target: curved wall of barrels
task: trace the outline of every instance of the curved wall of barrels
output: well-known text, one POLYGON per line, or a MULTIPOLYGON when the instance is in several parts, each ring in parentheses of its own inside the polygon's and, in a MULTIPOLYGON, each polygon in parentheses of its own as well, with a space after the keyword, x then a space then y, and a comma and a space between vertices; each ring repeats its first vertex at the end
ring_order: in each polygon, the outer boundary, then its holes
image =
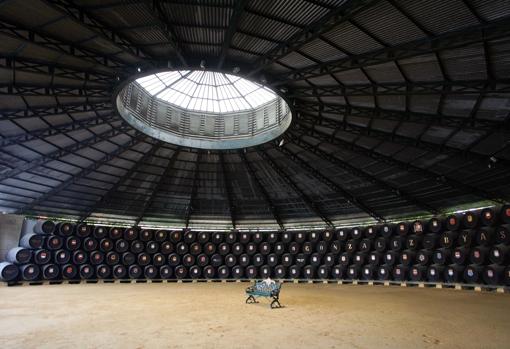
POLYGON ((271 277, 278 279, 369 280, 420 281, 438 283, 456 283, 510 286, 510 205, 497 208, 489 208, 429 220, 319 231, 245 232, 211 232, 184 230, 140 230, 136 228, 105 227, 65 222, 38 221, 32 232, 22 236, 19 246, 8 253, 8 261, 0 264, 0 278, 5 281, 73 280, 112 279, 251 279, 271 277))

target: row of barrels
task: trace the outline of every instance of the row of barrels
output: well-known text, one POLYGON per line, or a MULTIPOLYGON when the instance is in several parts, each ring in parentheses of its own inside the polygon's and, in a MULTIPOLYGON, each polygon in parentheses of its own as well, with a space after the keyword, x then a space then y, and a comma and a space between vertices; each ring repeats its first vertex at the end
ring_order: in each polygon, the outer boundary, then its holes
POLYGON ((308 241, 312 242, 325 241, 330 241, 336 238, 340 240, 368 238, 374 238, 379 236, 390 237, 395 234, 402 236, 410 234, 421 235, 427 233, 440 233, 444 231, 472 230, 480 227, 484 228, 510 224, 510 205, 504 205, 498 208, 487 208, 477 211, 469 211, 462 213, 450 215, 444 218, 434 217, 426 221, 422 220, 417 220, 413 222, 401 222, 397 224, 386 224, 363 227, 345 228, 338 229, 334 232, 330 230, 305 232, 270 232, 265 234, 260 232, 251 233, 247 232, 212 233, 176 230, 176 231, 157 230, 113 227, 93 226, 82 223, 76 225, 70 222, 38 221, 33 230, 37 234, 53 234, 65 237, 74 235, 83 238, 91 236, 100 239, 108 237, 114 240, 123 238, 129 241, 139 239, 143 241, 155 240, 160 241, 169 240, 176 243, 182 240, 188 243, 197 241, 203 243, 211 241, 217 244, 224 241, 228 243, 240 242, 245 244, 251 241, 258 243, 265 241, 272 243, 280 241, 287 243, 294 241, 301 243, 308 241))
POLYGON ((127 266, 122 264, 111 265, 103 264, 97 265, 85 264, 81 265, 69 264, 64 265, 48 264, 41 266, 33 264, 22 265, 19 271, 21 279, 29 281, 45 280, 108 279, 169 279, 173 278, 182 279, 190 278, 195 279, 205 278, 210 279, 216 278, 223 279, 231 278, 238 279, 246 278, 250 279, 271 277, 279 279, 319 279, 368 280, 420 281, 454 283, 464 282, 470 284, 476 284, 484 282, 489 285, 505 285, 510 286, 510 267, 495 265, 482 266, 476 265, 463 266, 454 264, 450 265, 442 265, 434 264, 429 266, 421 265, 408 266, 399 264, 395 266, 384 264, 379 266, 371 265, 336 265, 332 266, 324 265, 297 265, 285 266, 280 264, 273 267, 268 265, 257 266, 251 265, 244 267, 240 265, 229 266, 223 265, 216 267, 212 265, 201 266, 197 265, 186 266, 181 264, 174 267, 167 265, 156 266, 152 265, 141 265, 135 264, 127 266))
POLYGON ((384 264, 394 265, 399 263, 404 265, 419 264, 427 265, 432 263, 443 265, 451 263, 462 265, 467 264, 483 265, 489 263, 500 265, 510 264, 510 246, 501 244, 492 246, 478 246, 471 248, 463 246, 454 249, 442 248, 434 250, 423 249, 419 250, 406 249, 402 251, 392 250, 383 252, 375 251, 367 251, 335 253, 286 253, 258 253, 252 254, 222 253, 204 254, 187 253, 183 254, 173 253, 164 253, 140 248, 136 250, 110 251, 93 250, 88 252, 83 250, 70 251, 65 249, 50 251, 44 249, 32 250, 21 248, 13 248, 8 255, 8 261, 15 264, 24 264, 33 263, 40 265, 55 263, 62 265, 71 262, 78 265, 89 263, 96 265, 104 263, 111 265, 121 262, 127 266, 136 263, 145 265, 153 262, 157 265, 169 264, 173 267, 182 261, 190 266, 196 262, 203 266, 212 263, 217 265, 221 264, 224 260, 231 264, 241 263, 242 267, 252 263, 257 266, 267 263, 272 267, 282 262, 286 267, 297 261, 301 264, 319 265, 323 263, 327 265, 339 264, 343 265, 356 264, 371 264, 375 265, 384 264))

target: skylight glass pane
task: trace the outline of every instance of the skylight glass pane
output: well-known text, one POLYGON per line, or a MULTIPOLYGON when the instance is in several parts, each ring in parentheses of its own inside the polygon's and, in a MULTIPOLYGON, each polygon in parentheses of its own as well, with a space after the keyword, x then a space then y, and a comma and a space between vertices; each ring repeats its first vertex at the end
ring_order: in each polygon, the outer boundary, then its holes
POLYGON ((143 77, 136 80, 148 93, 177 106, 201 111, 218 112, 228 112, 253 109, 276 99, 277 97, 272 91, 254 82, 233 75, 215 72, 199 71, 171 71, 143 77))

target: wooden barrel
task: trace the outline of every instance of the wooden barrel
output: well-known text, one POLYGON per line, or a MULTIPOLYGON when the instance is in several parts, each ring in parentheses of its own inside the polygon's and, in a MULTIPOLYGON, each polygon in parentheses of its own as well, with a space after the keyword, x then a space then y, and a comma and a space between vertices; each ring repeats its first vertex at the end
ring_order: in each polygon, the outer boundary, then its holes
POLYGON ((140 231, 139 236, 139 240, 143 242, 147 242, 153 240, 154 234, 155 233, 151 230, 147 229, 144 229, 140 231))
POLYGON ((197 235, 197 239, 200 244, 204 244, 208 242, 209 242, 210 238, 210 234, 207 232, 198 232, 197 235))
POLYGON ((339 229, 335 232, 336 238, 337 240, 342 241, 347 241, 350 235, 350 229, 349 229, 343 228, 345 229, 339 229))
POLYGON ((102 252, 106 253, 112 251, 114 247, 114 244, 112 240, 108 238, 103 238, 105 239, 100 240, 99 247, 102 252))
MULTIPOLYGON (((91 252, 97 250, 99 245, 97 239, 91 237, 87 237, 83 242, 83 249, 87 252, 91 252)), ((125 241, 124 239, 123 241, 125 241)))
POLYGON ((282 265, 278 265, 274 267, 275 273, 275 278, 280 279, 285 279, 287 276, 287 268, 284 266, 282 265))
POLYGON ((258 267, 262 266, 265 262, 265 257, 261 254, 257 253, 259 254, 255 254, 252 258, 252 262, 254 266, 258 267))
POLYGON ((90 279, 94 277, 95 276, 94 267, 89 264, 83 264, 85 265, 81 265, 79 269, 79 274, 80 278, 85 279, 90 279))
POLYGON ((391 267, 386 264, 384 264, 377 267, 377 280, 389 280, 391 276, 391 267))
POLYGON ((154 235, 154 240, 157 242, 162 242, 166 240, 168 236, 168 231, 164 230, 158 230, 154 235))
POLYGON ((403 249, 405 245, 405 241, 403 237, 401 236, 393 236, 390 241, 389 248, 394 251, 399 251, 403 249))
POLYGON ((262 242, 264 237, 262 233, 260 232, 254 232, 252 236, 252 241, 256 244, 258 245, 259 244, 262 242))
POLYGON ((96 274, 99 279, 107 279, 111 277, 111 269, 108 265, 102 264, 96 266, 96 274))
POLYGON ((252 265, 251 265, 245 268, 245 274, 246 278, 250 279, 254 279, 258 277, 258 268, 252 265))
POLYGON ((166 265, 163 265, 159 267, 159 274, 161 279, 170 279, 173 275, 173 270, 170 266, 166 265))
POLYGON ((0 262, 0 280, 3 281, 8 282, 15 281, 18 277, 20 272, 17 266, 11 263, 7 262, 0 262))
POLYGON ((103 239, 107 237, 108 231, 106 227, 100 226, 95 226, 93 230, 93 237, 99 240, 103 239))
POLYGON ((150 264, 151 262, 151 255, 146 252, 142 252, 138 254, 137 259, 138 265, 142 267, 146 267, 145 266, 150 264))
MULTIPOLYGON (((40 274, 40 268, 38 265, 32 264, 24 264, 26 265, 21 265, 19 268, 19 274, 22 280, 28 281, 32 281, 37 280, 40 274)), ((7 272, 10 274, 6 274, 7 276, 12 273, 14 273, 14 272, 10 270, 13 268, 9 268, 7 272)))
POLYGON ((505 267, 500 265, 492 264, 485 267, 484 268, 482 277, 485 283, 489 285, 499 285, 503 284, 503 280, 504 272, 505 267))
POLYGON ((190 267, 189 272, 191 278, 194 279, 198 279, 202 277, 202 268, 196 265, 194 265, 190 267))
POLYGON ((259 268, 259 273, 260 277, 264 279, 269 278, 273 276, 272 269, 271 267, 267 265, 264 265, 259 268))
POLYGON ((67 264, 63 266, 62 267, 62 278, 67 280, 71 279, 75 279, 78 278, 79 274, 78 275, 79 272, 78 267, 72 264, 67 264))
POLYGON ((509 246, 502 244, 497 244, 499 245, 495 245, 490 249, 489 256, 490 261, 494 264, 500 265, 507 264, 510 262, 510 246, 509 246))
POLYGON ((249 242, 246 246, 246 253, 251 256, 258 252, 258 248, 257 244, 253 242, 249 242))
POLYGON ((71 259, 71 252, 70 252, 67 250, 62 249, 57 251, 56 252, 55 250, 53 259, 55 262, 56 263, 60 265, 68 264, 71 259))
POLYGON ((129 227, 131 228, 126 228, 123 233, 123 238, 128 241, 133 241, 137 239, 138 239, 139 234, 138 229, 134 227, 129 227))
POLYGON ((230 268, 226 267, 228 266, 222 265, 224 266, 220 266, 217 270, 218 277, 221 279, 225 279, 229 278, 230 274, 230 268))
POLYGON ((220 255, 225 256, 230 253, 230 245, 227 243, 220 243, 218 247, 218 251, 220 255))
POLYGON ((60 249, 63 247, 64 243, 64 241, 62 237, 57 235, 51 235, 47 237, 46 242, 46 248, 53 251, 56 250, 60 249))
POLYGON ((438 234, 434 233, 432 233, 424 235, 422 242, 422 245, 423 249, 432 250, 436 248, 438 243, 439 238, 438 234))
POLYGON ((182 263, 184 266, 189 268, 190 267, 195 264, 195 256, 194 256, 190 254, 187 254, 182 257, 182 263))
POLYGON ((175 253, 173 253, 168 256, 168 264, 173 267, 174 267, 178 266, 181 262, 181 256, 175 253))
POLYGON ((496 224, 497 220, 497 216, 495 212, 494 208, 489 207, 484 209, 480 212, 480 220, 482 225, 487 226, 491 226, 496 224))
POLYGON ((374 247, 377 252, 381 252, 381 253, 386 251, 388 244, 388 239, 385 237, 380 237, 375 240, 374 247))
POLYGON ((243 254, 238 257, 240 266, 245 267, 246 267, 250 264, 251 260, 250 256, 247 254, 243 254))
POLYGON ((32 258, 32 250, 22 247, 14 247, 9 250, 6 256, 6 261, 15 264, 26 264, 30 262, 32 258))
POLYGON ((232 254, 227 254, 229 255, 225 256, 225 265, 230 268, 231 268, 237 264, 237 260, 236 256, 232 254))
POLYGON ((92 227, 88 225, 85 223, 81 223, 77 225, 76 230, 76 235, 81 238, 85 238, 90 236, 92 232, 92 227))
POLYGON ((106 264, 110 265, 111 266, 116 264, 120 262, 120 257, 118 253, 114 251, 111 251, 107 253, 105 257, 106 264))
POLYGON ((180 265, 176 267, 175 268, 174 273, 177 279, 185 279, 188 275, 188 270, 185 266, 181 265, 180 265))
POLYGON ((317 231, 312 231, 308 233, 308 241, 312 242, 316 242, 315 243, 319 241, 321 237, 321 233, 317 231))
POLYGON ((399 260, 399 253, 395 251, 387 251, 384 255, 384 263, 391 267, 399 260))
POLYGON ((148 241, 147 243, 146 241, 145 251, 151 255, 156 253, 160 251, 159 250, 160 246, 158 242, 154 241, 148 241))
MULTIPOLYGON (((143 273, 143 269, 138 265, 134 264, 135 265, 130 265, 128 268, 128 272, 129 278, 134 279, 139 279, 141 278, 143 273)), ((170 268, 169 268, 170 270, 172 269, 170 268)))
POLYGON ((329 243, 325 241, 320 241, 316 243, 315 250, 318 253, 324 255, 322 254, 326 254, 329 248, 329 243))
POLYGON ((364 229, 364 237, 368 239, 375 239, 379 232, 378 231, 378 227, 376 226, 369 226, 364 229))
POLYGON ((461 225, 462 218, 461 215, 457 214, 452 214, 448 216, 447 216, 445 221, 446 229, 450 231, 456 231, 460 229, 461 225))
MULTIPOLYGON (((127 251, 128 252, 124 252, 121 257, 121 263, 127 266, 129 266, 135 264, 137 261, 137 257, 134 253, 127 251)), ((92 254, 91 257, 92 259, 92 254)))
POLYGON ((446 283, 457 283, 461 282, 463 278, 464 266, 456 264, 452 264, 445 267, 443 276, 446 283))
POLYGON ((90 263, 93 265, 99 265, 103 264, 105 257, 104 253, 100 251, 92 251, 90 255, 90 263))
MULTIPOLYGON (((170 232, 170 236, 169 237, 171 242, 175 244, 179 243, 182 239, 182 231, 178 230, 175 230, 170 232)), ((218 233, 220 236, 222 235, 218 233)))
POLYGON ((277 255, 281 255, 285 253, 285 244, 282 242, 276 242, 274 245, 274 251, 277 255))
POLYGON ((163 265, 166 264, 166 256, 160 253, 157 253, 152 256, 153 264, 154 266, 158 267, 163 265))
POLYGON ((50 262, 52 258, 51 254, 48 250, 44 249, 33 250, 33 259, 35 263, 36 264, 41 265, 50 263, 50 262))
POLYGON ((153 265, 148 265, 144 267, 144 274, 145 278, 150 279, 155 279, 159 276, 158 275, 159 268, 158 268, 153 265))
POLYGON ((373 265, 369 264, 362 266, 361 274, 361 278, 365 280, 373 280, 376 267, 373 265))
POLYGON ((339 280, 344 278, 345 270, 346 269, 344 266, 340 265, 336 265, 331 268, 331 274, 332 278, 339 280))
POLYGON ((322 262, 322 256, 318 253, 312 253, 314 254, 310 255, 310 265, 314 267, 318 267, 322 262))
POLYGON ((501 244, 510 245, 510 224, 503 224, 505 225, 501 225, 496 228, 495 241, 497 244, 501 244))
POLYGON ((347 269, 347 278, 351 280, 355 280, 359 279, 361 269, 361 265, 351 264, 353 265, 348 266, 347 269))
POLYGON ((114 246, 115 251, 119 253, 123 253, 128 251, 130 246, 128 241, 124 239, 119 239, 115 241, 115 248, 114 246))
MULTIPOLYGON (((184 241, 186 244, 190 244, 196 241, 197 237, 197 233, 193 231, 187 231, 185 232, 184 233, 184 241)), ((235 237, 235 234, 234 235, 235 237)))
POLYGON ((56 231, 56 225, 53 221, 49 220, 37 220, 37 221, 33 228, 33 233, 38 234, 54 234, 56 231))
POLYGON ((399 261, 400 259, 400 264, 408 267, 409 266, 414 263, 414 262, 416 258, 416 252, 412 250, 405 250, 400 254, 399 261))
POLYGON ((286 244, 291 242, 293 237, 291 233, 287 232, 283 232, 281 236, 281 242, 285 243, 286 244))
POLYGON ((430 263, 432 256, 432 251, 423 249, 419 251, 418 251, 416 255, 416 263, 420 265, 427 265, 430 263))
POLYGON ((476 232, 475 236, 475 240, 477 245, 482 245, 487 246, 492 244, 496 238, 496 232, 494 228, 490 227, 480 227, 476 232))
POLYGON ((201 254, 196 257, 196 261, 197 265, 203 268, 209 264, 209 257, 205 254, 201 254))
POLYGON ((293 265, 288 268, 288 277, 292 279, 299 279, 301 276, 301 267, 300 267, 296 265, 293 265))
POLYGON ((211 279, 215 277, 216 275, 216 271, 214 267, 210 265, 203 267, 203 274, 206 279, 211 279))
POLYGON ((432 255, 432 259, 434 264, 440 265, 444 265, 449 263, 451 259, 451 255, 452 251, 451 249, 440 248, 435 251, 432 255))
POLYGON ((333 253, 327 253, 323 258, 323 264, 329 267, 333 266, 336 262, 336 257, 337 255, 333 253))
POLYGON ((462 226, 467 229, 473 229, 477 227, 479 222, 479 217, 477 213, 470 211, 466 211, 468 212, 465 212, 462 218, 462 226))
POLYGON ((393 235, 395 228, 396 227, 392 224, 385 224, 381 226, 379 230, 382 237, 386 238, 384 239, 388 239, 393 235))
POLYGON ((84 264, 88 262, 88 255, 85 251, 81 250, 76 250, 78 251, 74 251, 72 255, 72 260, 75 265, 80 265, 84 264))
POLYGON ((465 264, 468 259, 469 261, 469 255, 470 251, 468 247, 464 246, 462 246, 454 249, 452 254, 451 257, 453 263, 456 264, 461 265, 465 264))
POLYGON ((401 236, 406 236, 409 232, 410 228, 410 224, 407 222, 401 222, 397 224, 396 229, 397 234, 401 236))
POLYGON ((405 245, 406 249, 411 250, 415 250, 420 248, 422 239, 423 241, 423 236, 421 235, 417 235, 413 234, 415 235, 410 235, 406 237, 405 241, 405 245))
POLYGON ((235 279, 242 279, 244 276, 244 268, 238 265, 236 265, 231 269, 232 277, 235 279))
POLYGON ((271 244, 268 242, 261 242, 259 246, 259 252, 264 255, 269 255, 267 254, 271 253, 271 244))
POLYGON ((481 265, 485 263, 485 262, 488 258, 489 252, 490 252, 489 247, 485 246, 477 246, 472 249, 470 255, 470 262, 473 264, 477 265, 481 265))
POLYGON ((346 267, 351 263, 352 255, 352 254, 345 252, 339 256, 338 263, 343 266, 346 267))
POLYGON ((462 246, 471 246, 475 239, 476 234, 475 230, 467 229, 463 229, 465 230, 460 231, 457 238, 457 245, 462 246))
POLYGON ((299 253, 301 254, 297 254, 294 258, 294 264, 300 267, 304 267, 307 263, 308 264, 309 257, 310 256, 302 253, 299 253))
POLYGON ((361 239, 363 236, 363 229, 360 227, 355 227, 351 229, 351 231, 350 235, 352 239, 357 240, 361 239))
POLYGON ((427 280, 430 282, 442 282, 444 277, 444 269, 445 269, 444 265, 433 264, 428 267, 427 272, 427 280))
POLYGON ((367 253, 365 252, 356 252, 353 257, 353 264, 360 265, 366 264, 365 263, 367 255, 367 253))
POLYGON ((65 245, 66 249, 70 251, 74 251, 79 249, 82 243, 81 239, 73 236, 66 238, 65 245))
POLYGON ((223 263, 223 256, 222 256, 219 254, 215 254, 211 256, 211 265, 216 268, 222 265, 223 263))
POLYGON ((237 256, 241 255, 244 251, 244 245, 241 243, 239 242, 237 242, 233 244, 232 249, 232 253, 237 256))
POLYGON ((320 265, 317 269, 317 277, 320 279, 326 280, 330 278, 330 267, 326 265, 320 265))
POLYGON ((350 239, 352 240, 348 240, 345 245, 345 252, 352 254, 357 250, 357 249, 358 242, 355 240, 350 239))
POLYGON ((288 252, 294 255, 295 255, 301 252, 301 244, 297 242, 291 242, 289 245, 288 252))
POLYGON ((111 227, 109 230, 109 238, 113 240, 120 239, 122 236, 123 238, 123 229, 119 227, 111 227))
POLYGON ((358 250, 361 252, 365 252, 365 253, 370 251, 372 247, 372 240, 367 238, 361 240, 358 246, 358 250))
POLYGON ((290 254, 290 253, 286 253, 282 255, 282 265, 285 267, 290 267, 293 263, 294 262, 293 255, 290 254))
POLYGON ((443 226, 443 224, 440 218, 436 217, 432 217, 428 222, 427 226, 427 230, 432 233, 438 233, 442 230, 443 226))
POLYGON ((481 279, 483 272, 483 267, 479 265, 468 265, 465 269, 463 275, 464 281, 469 284, 477 284, 481 279))
POLYGON ((408 265, 399 264, 394 267, 392 273, 393 279, 396 281, 403 281, 407 280, 408 275, 408 271, 409 267, 408 265))
POLYGON ((502 222, 506 224, 510 224, 510 204, 505 204, 504 206, 503 204, 500 210, 500 218, 502 222))
POLYGON ((378 266, 380 264, 382 255, 380 252, 376 251, 373 251, 369 253, 367 260, 368 263, 374 265, 374 266, 378 266))
POLYGON ((302 250, 301 252, 308 255, 312 254, 315 249, 315 243, 307 241, 302 244, 302 250))
POLYGON ((417 236, 424 234, 424 233, 426 229, 424 222, 420 220, 417 220, 413 222, 410 229, 412 234, 419 235, 417 236))
POLYGON ((296 232, 294 236, 294 241, 300 244, 304 243, 306 240, 306 236, 305 232, 296 232))
POLYGON ((188 246, 187 244, 183 242, 179 242, 176 247, 176 252, 180 255, 184 255, 188 253, 188 246))
POLYGON ((250 243, 251 237, 250 233, 246 232, 241 232, 239 235, 239 242, 244 245, 246 245, 249 241, 250 243))
POLYGON ((444 248, 451 248, 454 246, 456 239, 457 241, 458 232, 454 231, 446 231, 441 234, 439 241, 439 245, 444 248))
POLYGON ((268 242, 272 245, 278 241, 278 237, 279 237, 277 233, 275 232, 270 232, 266 234, 265 239, 268 242))
POLYGON ((316 267, 311 265, 306 265, 303 269, 303 277, 306 279, 315 279, 316 277, 316 267))
POLYGON ((28 248, 33 249, 38 249, 43 248, 45 241, 45 236, 41 234, 29 233, 22 236, 19 243, 20 247, 28 248))
POLYGON ((328 230, 323 231, 321 234, 321 240, 324 241, 328 242, 332 241, 334 237, 334 233, 333 231, 328 229, 328 230))
POLYGON ((120 264, 119 264, 112 266, 112 270, 113 276, 115 279, 123 279, 128 277, 127 269, 124 265, 120 264))
POLYGON ((277 255, 273 253, 272 253, 267 256, 267 262, 266 262, 270 267, 274 267, 278 264, 279 260, 277 255))
POLYGON ((410 268, 409 272, 409 276, 408 276, 410 280, 415 282, 420 281, 424 281, 426 276, 427 271, 427 267, 424 265, 415 265, 410 268))

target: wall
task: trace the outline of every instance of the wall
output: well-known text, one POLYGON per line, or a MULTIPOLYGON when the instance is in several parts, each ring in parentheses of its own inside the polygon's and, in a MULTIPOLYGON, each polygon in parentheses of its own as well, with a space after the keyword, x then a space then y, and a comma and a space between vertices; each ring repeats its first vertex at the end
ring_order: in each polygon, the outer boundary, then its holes
POLYGON ((13 248, 18 246, 23 223, 24 221, 24 217, 19 215, 9 214, 0 214, 0 261, 5 260, 6 255, 9 249, 13 248))

